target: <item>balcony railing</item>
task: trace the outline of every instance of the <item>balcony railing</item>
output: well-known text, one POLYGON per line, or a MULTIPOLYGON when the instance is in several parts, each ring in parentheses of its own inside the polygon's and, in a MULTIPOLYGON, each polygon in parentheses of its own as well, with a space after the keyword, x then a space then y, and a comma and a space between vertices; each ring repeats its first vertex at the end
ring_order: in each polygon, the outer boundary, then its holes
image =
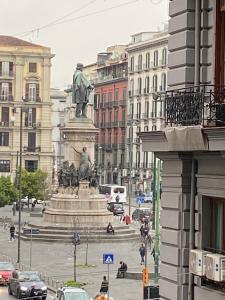
POLYGON ((112 144, 106 144, 105 146, 105 150, 108 151, 112 151, 112 144))
POLYGON ((0 123, 0 127, 9 127, 9 126, 14 124, 14 122, 5 121, 1 121, 0 123))
POLYGON ((119 105, 119 101, 118 100, 114 100, 113 105, 114 107, 118 107, 119 105))
POLYGON ((119 104, 121 104, 119 105, 124 107, 127 106, 127 100, 121 100, 119 104))
POLYGON ((106 123, 105 122, 101 122, 101 128, 106 128, 106 123))
POLYGON ((149 118, 149 114, 147 113, 142 113, 142 119, 144 120, 148 120, 149 118))
POLYGON ((13 96, 11 95, 0 95, 0 101, 9 101, 10 102, 14 100, 13 96))
POLYGON ((118 127, 118 121, 113 121, 112 123, 112 127, 118 127))
POLYGON ((112 122, 107 122, 106 124, 106 128, 110 128, 108 129, 112 128, 112 122))
POLYGON ((33 97, 28 97, 30 96, 26 97, 28 96, 24 97, 24 101, 27 102, 41 102, 41 98, 39 96, 33 97))
POLYGON ((184 126, 201 125, 207 127, 214 127, 225 126, 225 86, 201 85, 202 86, 193 87, 166 92, 166 93, 161 95, 161 99, 165 96, 165 115, 166 125, 173 126, 184 126))
POLYGON ((124 120, 120 121, 119 122, 119 127, 125 127, 126 125, 126 121, 124 120))
POLYGON ((41 148, 39 145, 38 147, 34 146, 25 146, 24 148, 24 152, 41 152, 41 148))
POLYGON ((0 73, 0 77, 13 77, 15 73, 12 71, 1 71, 0 73))

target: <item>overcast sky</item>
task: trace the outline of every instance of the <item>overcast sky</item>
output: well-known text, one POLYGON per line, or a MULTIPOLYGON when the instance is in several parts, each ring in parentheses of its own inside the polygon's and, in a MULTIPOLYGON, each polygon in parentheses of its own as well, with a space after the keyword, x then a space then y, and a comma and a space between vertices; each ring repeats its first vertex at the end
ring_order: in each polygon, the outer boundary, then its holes
POLYGON ((0 22, 0 34, 16 36, 22 39, 50 47, 55 56, 52 61, 52 72, 51 87, 65 87, 72 82, 72 75, 77 62, 88 64, 96 61, 96 54, 105 50, 107 46, 118 44, 125 44, 129 43, 131 35, 142 31, 153 31, 159 28, 163 29, 163 24, 168 21, 168 0, 18 0, 0 0, 1 15, 0 22), (40 27, 57 22, 62 24, 52 26, 40 27))

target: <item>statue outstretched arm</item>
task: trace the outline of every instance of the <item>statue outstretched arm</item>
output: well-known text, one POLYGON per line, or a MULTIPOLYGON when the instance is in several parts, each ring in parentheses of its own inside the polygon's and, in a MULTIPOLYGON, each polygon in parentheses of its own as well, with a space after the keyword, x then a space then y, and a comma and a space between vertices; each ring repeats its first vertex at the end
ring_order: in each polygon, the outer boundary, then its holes
POLYGON ((72 147, 73 149, 76 153, 81 155, 81 152, 77 151, 74 147, 72 147))

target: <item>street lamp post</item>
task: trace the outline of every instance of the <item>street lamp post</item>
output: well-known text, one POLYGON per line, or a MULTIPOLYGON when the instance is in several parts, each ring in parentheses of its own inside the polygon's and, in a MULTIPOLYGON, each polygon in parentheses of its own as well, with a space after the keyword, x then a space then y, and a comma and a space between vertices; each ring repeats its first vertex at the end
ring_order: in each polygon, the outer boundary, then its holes
POLYGON ((19 204, 18 221, 18 252, 17 263, 20 263, 20 256, 21 238, 21 206, 22 188, 21 182, 22 168, 22 141, 23 135, 22 137, 23 123, 22 125, 23 119, 23 112, 24 110, 22 106, 21 105, 20 112, 20 130, 19 155, 19 192, 19 204))

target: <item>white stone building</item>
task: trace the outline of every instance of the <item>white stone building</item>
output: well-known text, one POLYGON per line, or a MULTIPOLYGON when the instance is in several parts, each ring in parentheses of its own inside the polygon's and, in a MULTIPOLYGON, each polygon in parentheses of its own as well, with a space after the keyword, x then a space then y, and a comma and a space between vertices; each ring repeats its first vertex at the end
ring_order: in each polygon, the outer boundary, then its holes
POLYGON ((64 158, 64 151, 63 146, 64 148, 62 133, 61 135, 60 128, 62 126, 64 126, 65 120, 65 115, 67 110, 70 105, 70 100, 67 96, 67 95, 64 91, 57 89, 51 88, 50 92, 50 96, 52 104, 52 132, 53 154, 53 162, 54 170, 57 170, 57 168, 62 162, 64 158))
POLYGON ((157 100, 157 93, 165 91, 167 84, 167 57, 168 33, 164 31, 162 32, 142 32, 131 36, 132 40, 127 49, 128 55, 128 104, 127 141, 128 147, 126 168, 123 175, 126 177, 132 176, 132 191, 141 190, 146 192, 151 190, 151 180, 153 172, 153 157, 151 152, 143 152, 141 142, 136 133, 143 131, 152 131, 161 129, 164 123, 163 114, 163 106, 161 102, 157 100))

